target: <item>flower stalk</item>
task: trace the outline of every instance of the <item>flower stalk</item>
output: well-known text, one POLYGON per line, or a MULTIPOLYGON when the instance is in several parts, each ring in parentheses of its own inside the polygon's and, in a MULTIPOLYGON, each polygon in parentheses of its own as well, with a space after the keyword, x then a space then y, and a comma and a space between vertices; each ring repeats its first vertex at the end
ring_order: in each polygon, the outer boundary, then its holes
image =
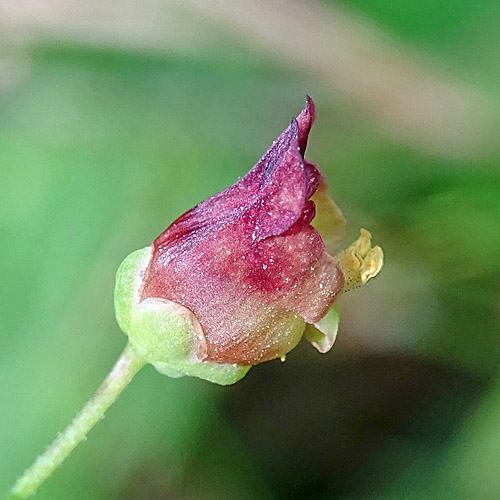
POLYGON ((97 391, 68 426, 23 474, 16 482, 11 491, 11 495, 5 500, 25 499, 34 493, 37 489, 62 463, 103 416, 107 410, 146 362, 143 358, 138 355, 128 343, 124 350, 112 369, 97 391))

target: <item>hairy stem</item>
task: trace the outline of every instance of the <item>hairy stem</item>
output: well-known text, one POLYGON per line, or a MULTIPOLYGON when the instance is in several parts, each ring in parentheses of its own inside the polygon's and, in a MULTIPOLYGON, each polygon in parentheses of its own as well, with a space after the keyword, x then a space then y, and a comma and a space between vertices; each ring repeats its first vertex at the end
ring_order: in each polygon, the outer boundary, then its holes
POLYGON ((47 479, 86 436, 94 426, 104 415, 107 410, 146 362, 134 351, 132 347, 128 344, 112 369, 99 388, 74 419, 46 450, 35 461, 16 482, 11 491, 11 495, 6 499, 26 499, 47 479))

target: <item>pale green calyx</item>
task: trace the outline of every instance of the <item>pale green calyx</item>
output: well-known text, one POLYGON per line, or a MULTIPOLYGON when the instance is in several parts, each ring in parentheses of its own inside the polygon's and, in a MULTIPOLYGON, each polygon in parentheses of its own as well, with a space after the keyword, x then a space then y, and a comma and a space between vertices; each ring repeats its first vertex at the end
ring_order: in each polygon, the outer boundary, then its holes
POLYGON ((236 364, 221 364, 199 360, 197 355, 204 351, 205 339, 201 325, 190 310, 172 301, 151 297, 141 300, 141 293, 144 274, 152 257, 153 248, 150 246, 130 254, 122 263, 117 271, 115 291, 115 312, 119 326, 129 338, 130 343, 137 353, 150 363, 160 372, 172 377, 178 377, 186 375, 198 377, 222 385, 229 385, 241 379, 248 371, 250 367, 236 364))
POLYGON ((339 320, 339 312, 338 305, 334 303, 323 318, 314 324, 307 324, 304 336, 320 353, 326 353, 331 349, 335 341, 337 335, 339 320))

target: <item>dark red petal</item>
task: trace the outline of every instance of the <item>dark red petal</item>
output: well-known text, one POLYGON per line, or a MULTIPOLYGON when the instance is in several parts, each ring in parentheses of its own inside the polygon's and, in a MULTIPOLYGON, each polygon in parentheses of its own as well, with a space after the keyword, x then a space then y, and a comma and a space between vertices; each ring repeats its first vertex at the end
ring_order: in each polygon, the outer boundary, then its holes
POLYGON ((239 220, 217 231, 207 233, 199 242, 180 257, 166 263, 156 248, 143 288, 143 298, 150 296, 163 298, 179 303, 193 312, 203 327, 207 343, 207 359, 218 362, 249 364, 267 360, 283 354, 283 342, 287 340, 275 333, 273 343, 268 337, 270 325, 275 325, 278 333, 280 325, 276 322, 282 321, 283 336, 290 323, 286 318, 297 313, 308 322, 314 323, 324 315, 342 289, 344 281, 342 272, 335 261, 327 254, 320 236, 307 222, 301 219, 285 233, 256 242, 245 236, 246 232, 239 220))
POLYGON ((310 199, 314 194, 318 188, 324 178, 321 172, 317 166, 313 163, 305 159, 304 161, 306 177, 306 199, 310 199))
POLYGON ((314 169, 300 163, 307 144, 307 138, 315 117, 315 108, 313 100, 308 96, 306 106, 292 123, 279 137, 254 167, 238 182, 221 192, 202 202, 181 216, 156 239, 154 245, 166 250, 176 246, 177 242, 190 233, 198 231, 215 223, 223 224, 226 218, 231 220, 239 216, 251 206, 256 207, 255 216, 260 206, 262 209, 258 217, 259 227, 255 233, 256 238, 261 239, 287 229, 300 217, 303 202, 312 195, 316 187, 314 169), (264 197, 270 197, 281 202, 279 207, 274 207, 266 222, 265 211, 270 205, 264 202, 264 197), (306 191, 302 195, 302 186, 305 181, 306 191), (280 194, 280 184, 282 189, 280 194))
POLYGON ((308 137, 310 131, 312 126, 315 119, 315 106, 314 102, 310 96, 307 96, 306 105, 305 107, 297 117, 297 120, 299 128, 299 145, 302 156, 304 156, 307 145, 308 137))
POLYGON ((297 121, 294 119, 289 127, 280 137, 273 148, 268 151, 261 161, 264 166, 261 188, 252 206, 248 207, 245 216, 250 218, 253 228, 251 237, 255 240, 261 240, 284 232, 296 222, 303 212, 307 191, 304 161, 300 153, 298 139, 299 131, 297 121))

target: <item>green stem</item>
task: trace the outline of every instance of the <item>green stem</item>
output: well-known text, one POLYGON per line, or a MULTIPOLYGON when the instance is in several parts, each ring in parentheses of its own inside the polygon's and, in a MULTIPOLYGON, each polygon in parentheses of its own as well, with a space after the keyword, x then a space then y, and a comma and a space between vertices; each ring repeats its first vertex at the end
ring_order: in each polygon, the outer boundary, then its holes
POLYGON ((106 411, 117 398, 122 391, 146 362, 128 344, 104 381, 96 392, 74 419, 46 450, 16 482, 11 491, 11 495, 7 499, 25 499, 35 492, 38 487, 49 477, 81 441, 85 439, 86 435, 103 416, 106 411))

